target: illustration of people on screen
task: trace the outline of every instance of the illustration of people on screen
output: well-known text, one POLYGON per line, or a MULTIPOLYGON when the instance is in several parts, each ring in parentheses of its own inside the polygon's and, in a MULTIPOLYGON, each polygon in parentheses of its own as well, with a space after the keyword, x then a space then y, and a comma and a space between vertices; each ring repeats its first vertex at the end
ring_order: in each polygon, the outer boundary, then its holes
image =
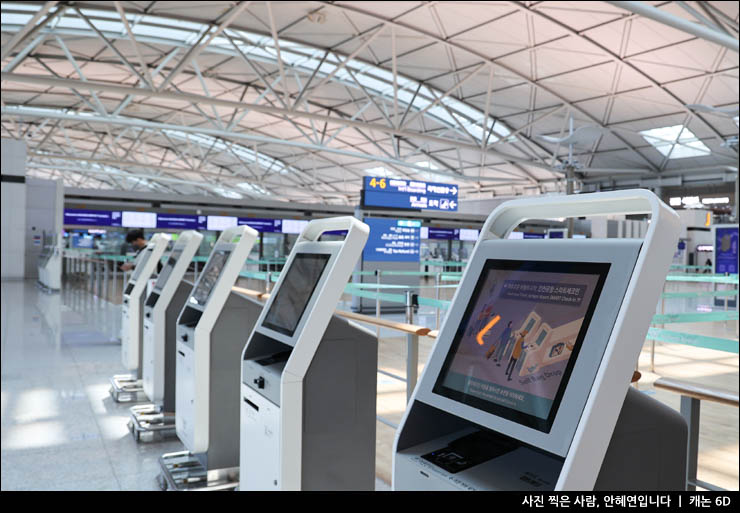
POLYGON ((497 340, 497 342, 492 343, 486 353, 486 358, 489 359, 494 355, 494 361, 498 361, 498 360, 506 347, 511 337, 512 330, 511 329, 512 321, 509 321, 506 327, 502 333, 497 340))
POLYGON ((469 337, 476 334, 480 332, 488 321, 495 315, 492 311, 493 307, 492 305, 487 305, 480 311, 475 322, 471 322, 467 334, 468 338, 469 337))
POLYGON ((511 376, 518 361, 523 357, 523 352, 525 355, 525 341, 528 331, 525 329, 515 333, 515 337, 516 341, 514 345, 513 350, 506 369, 505 374, 507 374, 507 382, 512 380, 511 376))

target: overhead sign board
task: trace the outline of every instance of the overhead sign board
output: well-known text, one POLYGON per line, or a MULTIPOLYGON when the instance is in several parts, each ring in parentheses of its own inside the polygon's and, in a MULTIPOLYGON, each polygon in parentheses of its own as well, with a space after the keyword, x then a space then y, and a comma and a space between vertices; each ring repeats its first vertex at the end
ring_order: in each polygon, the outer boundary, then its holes
POLYGON ((452 184, 436 183, 390 178, 364 177, 363 186, 363 207, 374 207, 423 210, 457 211, 458 205, 458 189, 456 185, 452 184))

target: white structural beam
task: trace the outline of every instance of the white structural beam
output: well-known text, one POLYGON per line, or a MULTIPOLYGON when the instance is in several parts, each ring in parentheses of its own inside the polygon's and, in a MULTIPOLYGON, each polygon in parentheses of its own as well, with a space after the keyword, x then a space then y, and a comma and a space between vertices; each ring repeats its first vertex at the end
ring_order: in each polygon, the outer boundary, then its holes
POLYGON ((53 7, 59 2, 57 1, 50 1, 45 3, 43 7, 37 11, 34 15, 19 32, 17 32, 9 42, 3 46, 0 52, 0 60, 3 60, 12 53, 16 46, 28 36, 38 31, 62 11, 58 10, 48 16, 40 23, 37 22, 53 7))
MULTIPOLYGON (((81 89, 167 100, 171 100, 193 104, 222 106, 232 109, 244 109, 284 117, 297 117, 384 133, 407 138, 480 152, 480 146, 478 145, 412 131, 404 130, 385 125, 297 110, 291 110, 265 105, 250 104, 181 92, 154 91, 107 83, 54 78, 49 77, 1 72, 0 80, 13 82, 74 89, 81 89)), ((544 169, 551 171, 550 165, 514 156, 487 147, 486 153, 503 161, 544 169)), ((344 151, 318 145, 310 145, 311 149, 340 153, 344 151)), ((224 137, 251 138, 256 136, 234 133, 226 133, 224 137)), ((299 143, 269 139, 271 143, 280 144, 299 145, 299 143)), ((46 116, 34 114, 34 109, 26 109, 27 114, 37 118, 46 116)), ((362 155, 365 160, 377 160, 378 156, 362 155)), ((207 133, 208 129, 198 129, 192 131, 207 133)), ((650 173, 649 169, 637 168, 641 172, 650 173)), ((9 116, 14 110, 4 111, 9 116)), ((266 140, 260 136, 259 140, 266 140)), ((408 167, 409 163, 402 163, 408 167)))
POLYGON ((737 53, 740 52, 740 47, 737 39, 731 37, 724 33, 701 24, 691 22, 660 9, 639 1, 608 1, 608 3, 658 22, 672 27, 679 30, 728 48, 737 53))
MULTIPOLYGON (((376 161, 412 169, 418 172, 429 172, 428 168, 404 161, 371 154, 356 152, 314 144, 235 132, 227 132, 215 129, 154 122, 132 118, 118 117, 106 117, 94 115, 72 113, 43 109, 9 106, 1 108, 0 113, 4 116, 17 116, 44 119, 48 118, 85 123, 98 123, 123 126, 131 126, 161 131, 166 130, 174 130, 189 133, 201 134, 228 139, 240 139, 265 144, 271 144, 296 147, 308 150, 315 150, 338 154, 364 161, 376 161)), ((508 179, 484 177, 479 180, 489 182, 513 182, 508 179)), ((450 173, 449 176, 460 179, 460 175, 450 173)), ((470 179, 478 180, 480 179, 471 177, 470 179)))
POLYGON ((159 87, 160 91, 165 89, 183 69, 186 65, 198 57, 198 56, 223 30, 227 28, 230 24, 251 2, 244 1, 237 5, 229 12, 224 20, 212 32, 210 27, 203 33, 197 43, 187 52, 170 73, 159 87))

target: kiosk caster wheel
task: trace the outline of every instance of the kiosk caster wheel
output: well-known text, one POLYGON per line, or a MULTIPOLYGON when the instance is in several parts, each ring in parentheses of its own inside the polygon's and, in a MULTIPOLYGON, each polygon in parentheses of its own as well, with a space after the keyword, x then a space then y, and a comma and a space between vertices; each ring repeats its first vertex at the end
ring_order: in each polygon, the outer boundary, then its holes
POLYGON ((165 478, 162 474, 159 474, 156 479, 159 487, 160 491, 167 491, 168 489, 168 484, 165 478))

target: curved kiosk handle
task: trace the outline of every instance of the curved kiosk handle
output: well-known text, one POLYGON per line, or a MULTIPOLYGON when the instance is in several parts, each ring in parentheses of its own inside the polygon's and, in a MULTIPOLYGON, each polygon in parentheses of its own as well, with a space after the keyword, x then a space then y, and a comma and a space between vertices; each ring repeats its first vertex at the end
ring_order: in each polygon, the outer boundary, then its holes
POLYGON ((344 230, 348 231, 345 241, 352 240, 364 234, 365 238, 369 232, 369 227, 352 216, 344 216, 331 218, 312 220, 304 229, 298 238, 296 243, 311 241, 312 242, 318 241, 322 234, 331 231, 340 231, 344 230))
MULTIPOLYGON (((677 214, 649 190, 629 190, 568 196, 525 198, 503 203, 489 215, 467 265, 429 359, 397 431, 394 447, 393 485, 397 489, 439 488, 510 489, 527 485, 511 476, 526 466, 519 450, 499 458, 503 463, 480 465, 474 470, 452 474, 433 485, 441 468, 430 466, 427 450, 438 451, 451 441, 444 438, 457 430, 484 428, 528 447, 534 447, 552 456, 546 466, 542 461, 534 471, 549 476, 537 486, 558 490, 593 490, 607 451, 676 246, 680 224, 677 214), (626 239, 542 240, 506 240, 510 232, 524 220, 568 217, 649 213, 649 227, 643 241, 626 239), (486 341, 478 333, 478 345, 469 346, 462 325, 476 327, 471 318, 478 311, 478 320, 486 307, 493 312, 485 331, 495 324, 494 314, 518 322, 531 309, 528 319, 539 319, 535 328, 510 327, 522 348, 515 358, 523 360, 513 376, 508 368, 508 381, 490 357, 504 329, 503 321, 486 341), (570 307, 546 290, 560 284, 572 284, 563 294, 581 294, 571 298, 591 306, 575 333, 568 349, 549 350, 550 333, 565 330, 574 313, 562 313, 570 307), (550 386, 534 379, 545 359, 562 354, 566 357, 556 395, 540 394, 550 386), (571 277, 588 276, 588 266, 602 266, 600 281, 587 292, 586 278, 558 278, 558 271, 549 279, 537 269, 568 268, 571 277), (533 420, 521 418, 526 408, 545 398, 553 404, 533 420), (519 271, 500 271, 520 261, 519 271), (508 394, 507 404, 498 400, 495 394, 508 394), (483 393, 470 388, 482 383, 483 393), (526 364, 531 349, 533 364, 526 364), (525 399, 511 399, 521 392, 525 399), (433 476, 425 480, 418 473, 433 476), (543 469, 554 461, 549 472, 543 469), (466 486, 449 484, 464 481, 466 486), (487 357, 484 344, 491 348, 487 357)), ((497 356, 501 370, 505 349, 497 356)))

